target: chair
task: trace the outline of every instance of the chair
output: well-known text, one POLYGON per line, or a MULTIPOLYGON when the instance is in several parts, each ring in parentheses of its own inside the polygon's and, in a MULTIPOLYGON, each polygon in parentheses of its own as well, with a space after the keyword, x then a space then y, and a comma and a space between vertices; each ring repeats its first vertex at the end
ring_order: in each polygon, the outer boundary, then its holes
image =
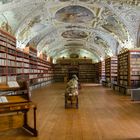
POLYGON ((69 95, 65 94, 65 108, 70 108, 75 106, 78 110, 79 105, 78 107, 78 95, 74 95, 70 94, 69 95))

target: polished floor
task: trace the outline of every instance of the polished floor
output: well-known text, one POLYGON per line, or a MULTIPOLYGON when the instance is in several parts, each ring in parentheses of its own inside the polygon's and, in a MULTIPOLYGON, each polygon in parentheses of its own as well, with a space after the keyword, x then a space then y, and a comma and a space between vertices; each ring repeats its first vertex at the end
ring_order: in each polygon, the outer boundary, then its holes
MULTIPOLYGON (((129 96, 125 96, 121 95, 114 91, 109 88, 105 88, 101 86, 95 86, 89 85, 91 86, 84 85, 80 91, 79 100, 79 109, 71 108, 73 109, 64 109, 64 96, 65 84, 61 83, 55 83, 46 87, 34 90, 32 94, 32 100, 37 103, 38 108, 37 113, 37 126, 39 133, 39 137, 33 137, 22 129, 15 129, 0 133, 0 140, 140 140, 140 103, 136 103, 131 101, 129 96)), ((32 115, 29 113, 30 123, 32 126, 32 115)))

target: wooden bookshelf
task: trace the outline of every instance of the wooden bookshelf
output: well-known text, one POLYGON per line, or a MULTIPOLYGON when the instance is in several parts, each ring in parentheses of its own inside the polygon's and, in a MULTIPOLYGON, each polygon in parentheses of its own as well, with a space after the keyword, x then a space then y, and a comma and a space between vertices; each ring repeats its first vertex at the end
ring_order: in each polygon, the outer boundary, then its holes
POLYGON ((16 64, 17 66, 16 59, 16 39, 8 33, 0 29, 0 67, 1 65, 0 70, 0 83, 7 83, 9 81, 15 81, 16 79, 16 64))
POLYGON ((100 63, 96 63, 94 64, 95 76, 95 82, 98 83, 100 82, 100 77, 101 79, 100 75, 101 77, 101 68, 100 63))
POLYGON ((119 85, 126 88, 136 88, 140 87, 140 50, 136 49, 132 49, 134 50, 129 50, 118 55, 118 85, 119 85))
POLYGON ((49 62, 47 62, 47 56, 45 54, 41 54, 41 56, 37 57, 37 50, 33 47, 31 45, 24 49, 24 52, 29 53, 28 55, 29 57, 29 80, 31 85, 35 85, 36 84, 45 82, 49 82, 53 81, 54 76, 53 67, 51 63, 49 62))
POLYGON ((74 62, 73 66, 71 63, 71 65, 64 63, 66 64, 61 63, 63 64, 55 64, 54 67, 54 76, 55 81, 60 82, 64 82, 64 77, 70 77, 70 75, 75 74, 78 76, 79 80, 79 82, 86 83, 84 82, 88 83, 87 82, 89 83, 92 82, 97 82, 97 78, 95 70, 95 64, 89 64, 83 63, 85 64, 77 64, 76 66, 74 62))
POLYGON ((99 65, 98 69, 99 67, 99 81, 105 81, 105 61, 102 61, 98 63, 99 65))
POLYGON ((95 65, 93 64, 80 64, 79 67, 79 81, 82 83, 86 83, 84 82, 89 83, 95 82, 96 77, 95 72, 95 65))
POLYGON ((55 64, 54 67, 54 78, 56 82, 64 82, 64 77, 68 77, 68 69, 69 65, 67 64, 55 64))
POLYGON ((101 77, 103 81, 105 78, 105 61, 102 61, 101 64, 101 77))
POLYGON ((17 51, 17 55, 16 59, 17 63, 17 79, 16 77, 17 81, 21 81, 19 80, 24 79, 28 81, 29 81, 29 77, 30 71, 29 67, 30 69, 29 65, 30 67, 29 62, 29 55, 26 53, 22 51, 18 50, 17 51))
POLYGON ((7 33, 4 31, 0 30, 0 84, 5 83, 6 83, 9 81, 17 81, 26 80, 30 82, 30 85, 38 84, 39 83, 46 82, 48 83, 53 81, 54 76, 53 74, 54 72, 52 63, 46 62, 48 61, 43 59, 47 57, 43 55, 42 58, 42 59, 37 57, 37 50, 33 47, 30 45, 25 48, 24 51, 23 51, 16 49, 16 39, 8 33, 7 33))
POLYGON ((117 58, 115 55, 114 57, 112 57, 105 59, 105 78, 107 83, 117 83, 117 67, 118 63, 117 58))
POLYGON ((38 74, 37 65, 37 52, 36 48, 35 48, 31 45, 28 46, 24 48, 24 52, 28 54, 28 56, 29 62, 28 60, 29 67, 29 71, 27 69, 27 72, 29 72, 29 79, 31 85, 35 84, 36 82, 37 84, 37 72, 38 74))
POLYGON ((50 63, 40 58, 38 58, 37 61, 37 70, 38 68, 37 79, 36 77, 37 81, 37 82, 50 81, 52 81, 54 78, 54 72, 53 65, 50 63))

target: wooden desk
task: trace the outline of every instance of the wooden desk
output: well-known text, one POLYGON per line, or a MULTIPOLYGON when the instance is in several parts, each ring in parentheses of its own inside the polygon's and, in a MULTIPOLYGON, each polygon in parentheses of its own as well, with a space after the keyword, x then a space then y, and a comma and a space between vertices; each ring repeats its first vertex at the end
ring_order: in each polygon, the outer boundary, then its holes
POLYGON ((6 84, 0 84, 0 91, 14 91, 20 89, 20 87, 10 87, 6 84))
POLYGON ((0 86, 0 91, 2 96, 6 97, 6 98, 8 102, 0 102, 0 131, 2 131, 8 129, 22 127, 29 132, 34 136, 37 136, 38 134, 36 127, 36 111, 37 107, 36 106, 33 102, 29 100, 29 93, 28 89, 22 87, 22 89, 20 93, 20 88, 7 88, 6 84, 5 86, 0 86), (27 115, 29 110, 33 109, 33 122, 34 120, 33 128, 28 125, 28 117, 27 115), (15 95, 3 95, 7 92, 8 93, 10 91, 14 91, 15 93, 15 95), (1 93, 4 92, 4 94, 1 93))

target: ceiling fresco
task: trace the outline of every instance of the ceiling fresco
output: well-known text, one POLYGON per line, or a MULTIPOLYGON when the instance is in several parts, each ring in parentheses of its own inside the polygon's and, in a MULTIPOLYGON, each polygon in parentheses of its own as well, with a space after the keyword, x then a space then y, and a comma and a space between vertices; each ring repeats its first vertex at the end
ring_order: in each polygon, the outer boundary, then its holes
POLYGON ((71 5, 73 6, 68 6, 61 9, 57 11, 55 16, 57 20, 64 22, 73 23, 81 23, 90 21, 94 18, 94 14, 88 9, 84 7, 76 5, 71 5))
POLYGON ((56 59, 64 55, 68 56, 72 53, 81 56, 85 55, 86 56, 92 58, 94 62, 102 60, 109 56, 117 55, 122 48, 131 48, 140 47, 140 0, 32 0, 0 0, 0 28, 7 31, 16 36, 17 40, 17 47, 21 49, 25 48, 27 44, 34 44, 38 51, 43 51, 49 56, 56 59))
POLYGON ((127 40, 127 36, 128 38, 127 33, 124 28, 122 28, 118 21, 112 16, 108 16, 106 20, 107 22, 107 24, 101 26, 111 33, 113 33, 117 36, 118 36, 121 41, 126 40, 127 40))
POLYGON ((88 36, 87 33, 83 32, 85 31, 75 30, 69 30, 64 32, 63 31, 62 36, 65 38, 70 38, 75 39, 73 38, 78 39, 86 38, 88 36))
POLYGON ((13 1, 14 0, 0 0, 0 3, 3 4, 9 3, 13 1))

